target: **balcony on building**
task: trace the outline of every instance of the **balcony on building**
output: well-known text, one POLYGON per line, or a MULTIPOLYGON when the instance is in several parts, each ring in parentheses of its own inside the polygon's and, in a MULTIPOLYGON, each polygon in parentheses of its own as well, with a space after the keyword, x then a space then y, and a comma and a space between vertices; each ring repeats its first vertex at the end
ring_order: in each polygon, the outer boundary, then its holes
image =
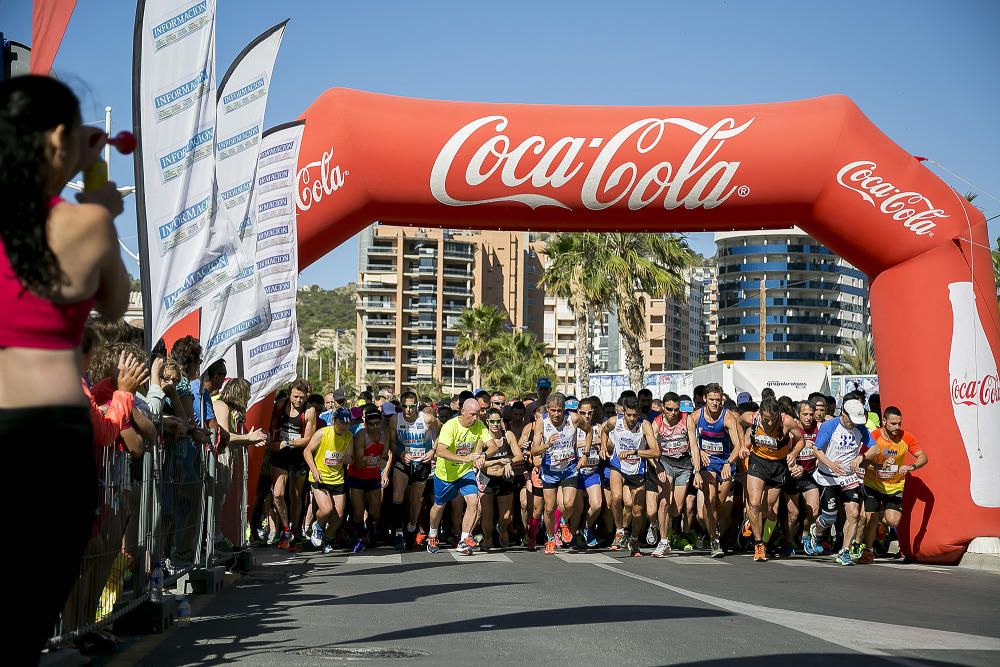
POLYGON ((363 325, 368 328, 395 328, 396 320, 394 318, 376 314, 377 315, 366 315, 363 321, 363 325))

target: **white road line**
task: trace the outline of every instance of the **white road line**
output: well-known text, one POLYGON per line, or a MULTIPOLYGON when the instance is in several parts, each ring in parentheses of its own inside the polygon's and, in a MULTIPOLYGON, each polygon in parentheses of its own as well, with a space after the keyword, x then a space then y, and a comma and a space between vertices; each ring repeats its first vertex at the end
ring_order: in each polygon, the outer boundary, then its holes
POLYGON ((730 565, 722 559, 713 558, 706 556, 695 555, 693 556, 671 556, 662 560, 673 564, 684 565, 730 565))
POLYGON ((501 553, 485 553, 477 552, 471 556, 464 555, 453 549, 446 550, 456 561, 464 563, 481 562, 499 562, 512 563, 511 559, 507 556, 501 553))
POLYGON ((567 563, 588 564, 604 563, 608 564, 617 562, 617 559, 611 557, 600 553, 582 553, 570 554, 556 553, 557 558, 567 563))
POLYGON ((938 566, 910 563, 884 563, 874 562, 873 565, 882 567, 914 571, 925 571, 950 574, 955 570, 950 568, 938 566))
POLYGON ((768 562, 781 565, 795 567, 839 567, 831 562, 827 562, 810 560, 772 560, 768 562))
POLYGON ((969 650, 1000 651, 1000 639, 962 633, 868 621, 772 608, 729 600, 684 589, 608 565, 596 564, 601 569, 644 582, 728 611, 783 626, 840 646, 866 654, 882 656, 894 661, 910 665, 917 662, 891 655, 890 651, 904 647, 908 650, 969 650))
POLYGON ((402 565, 402 558, 401 554, 385 554, 383 555, 353 555, 346 558, 346 565, 355 566, 378 565, 402 565))

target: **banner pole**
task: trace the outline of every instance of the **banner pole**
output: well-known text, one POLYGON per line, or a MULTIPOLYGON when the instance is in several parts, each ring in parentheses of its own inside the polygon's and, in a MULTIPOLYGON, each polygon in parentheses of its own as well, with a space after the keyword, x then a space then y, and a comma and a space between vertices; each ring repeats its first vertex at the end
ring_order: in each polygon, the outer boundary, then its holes
MULTIPOLYGON (((134 154, 134 171, 136 218, 139 249, 140 286, 142 302, 144 345, 147 355, 151 353, 154 342, 152 340, 152 303, 151 276, 149 262, 149 246, 146 215, 142 140, 137 142, 134 154)), ((138 138, 142 136, 140 85, 142 49, 142 27, 144 19, 145 0, 137 0, 136 15, 133 42, 132 99, 133 131, 138 138)))

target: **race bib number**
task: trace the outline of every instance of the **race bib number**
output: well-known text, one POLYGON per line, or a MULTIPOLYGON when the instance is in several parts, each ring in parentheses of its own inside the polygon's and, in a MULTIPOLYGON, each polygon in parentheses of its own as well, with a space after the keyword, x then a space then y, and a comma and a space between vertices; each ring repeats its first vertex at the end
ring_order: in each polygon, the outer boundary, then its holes
POLYGON ((846 476, 836 478, 838 485, 844 490, 849 490, 858 487, 861 482, 854 473, 846 476))
POLYGON ((815 459, 815 449, 811 446, 805 446, 800 452, 797 457, 797 460, 802 461, 809 461, 815 459))
POLYGON ((759 448, 770 449, 777 449, 778 445, 777 441, 773 438, 768 436, 761 436, 757 435, 759 436, 754 436, 754 441, 755 445, 759 448))
POLYGON ((381 456, 373 456, 369 455, 364 457, 364 466, 370 468, 374 467, 378 467, 381 456))
POLYGON ((677 438, 663 441, 661 444, 661 455, 675 458, 683 455, 689 452, 689 443, 686 437, 682 438, 677 438))
POLYGON ((460 456, 467 456, 473 451, 474 447, 474 443, 468 442, 461 442, 456 445, 456 454, 460 456))
POLYGON ((711 454, 722 454, 724 450, 723 443, 714 441, 704 440, 700 440, 700 449, 711 454))
POLYGON ((623 461, 627 462, 632 463, 638 462, 640 458, 637 449, 628 448, 630 449, 622 449, 620 452, 620 457, 623 461))
POLYGON ((554 463, 564 463, 574 458, 574 450, 573 446, 560 442, 550 449, 550 460, 554 463))
POLYGON ((335 467, 341 465, 344 457, 344 452, 333 450, 326 450, 324 457, 324 465, 328 467, 335 467))
POLYGON ((405 451, 414 459, 421 459, 427 454, 423 447, 407 447, 405 451))
POLYGON ((877 477, 880 479, 886 479, 886 480, 894 478, 898 474, 899 466, 892 464, 884 465, 877 470, 877 477))

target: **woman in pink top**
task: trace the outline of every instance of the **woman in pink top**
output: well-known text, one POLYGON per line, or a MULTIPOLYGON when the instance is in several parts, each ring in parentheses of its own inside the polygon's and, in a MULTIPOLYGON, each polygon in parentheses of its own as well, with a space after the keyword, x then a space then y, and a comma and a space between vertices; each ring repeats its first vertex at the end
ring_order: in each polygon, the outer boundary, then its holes
POLYGON ((61 530, 59 547, 40 550, 19 561, 23 571, 11 580, 13 599, 32 599, 36 606, 31 614, 15 614, 11 631, 17 656, 38 655, 76 578, 97 502, 97 481, 92 451, 93 431, 87 399, 81 387, 80 344, 83 328, 92 307, 108 318, 119 318, 127 307, 129 282, 120 257, 113 218, 122 212, 122 200, 112 182, 98 191, 78 196, 79 205, 58 198, 70 179, 97 158, 104 142, 99 131, 82 127, 78 99, 65 85, 47 77, 23 76, 0 82, 0 200, 5 206, 0 225, 0 442, 37 450, 38 460, 54 461, 60 472, 58 485, 39 494, 36 475, 12 475, 11 497, 31 499, 20 505, 16 523, 34 527, 56 520, 61 530))

